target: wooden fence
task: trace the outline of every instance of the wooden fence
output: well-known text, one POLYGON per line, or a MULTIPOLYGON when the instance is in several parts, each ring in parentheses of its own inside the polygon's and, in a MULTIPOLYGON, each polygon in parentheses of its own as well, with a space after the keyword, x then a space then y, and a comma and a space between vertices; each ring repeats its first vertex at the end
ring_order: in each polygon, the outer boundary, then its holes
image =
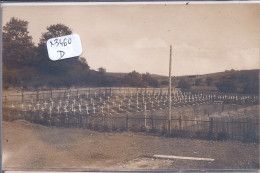
MULTIPOLYGON (((228 139, 245 141, 254 142, 259 142, 259 124, 258 120, 247 118, 236 119, 223 117, 213 117, 206 120, 198 120, 184 119, 181 117, 172 120, 171 127, 171 132, 172 136, 186 137, 191 138, 199 138, 210 139, 223 140, 228 139)), ((120 130, 141 131, 145 131, 165 135, 167 134, 167 123, 168 119, 162 118, 155 118, 151 117, 147 118, 143 117, 107 117, 95 116, 91 116, 86 118, 84 122, 84 127, 90 127, 96 130, 103 130, 108 131, 114 129, 120 130)))
MULTIPOLYGON (((30 111, 26 112, 13 112, 9 109, 3 109, 4 114, 3 119, 9 121, 20 119, 24 119, 31 122, 49 126, 72 127, 88 128, 94 130, 110 132, 111 131, 123 131, 146 132, 163 135, 167 135, 167 123, 168 119, 163 117, 159 118, 155 115, 146 118, 144 115, 128 116, 116 116, 94 115, 88 115, 77 113, 74 115, 67 116, 59 114, 53 114, 50 118, 50 115, 46 113, 39 115, 30 111)), ((258 120, 249 118, 240 118, 218 117, 213 117, 201 120, 178 116, 180 117, 172 119, 171 127, 172 131, 171 132, 172 136, 177 137, 198 138, 218 140, 224 140, 229 139, 250 142, 259 142, 259 124, 258 120)))
POLYGON ((131 94, 141 93, 148 93, 152 94, 154 93, 167 94, 168 92, 168 88, 136 88, 114 87, 108 87, 110 88, 102 87, 98 87, 94 88, 84 88, 72 89, 66 90, 68 89, 62 89, 43 91, 35 91, 31 92, 27 91, 23 92, 3 92, 2 96, 2 100, 4 104, 11 103, 21 103, 34 101, 45 100, 49 100, 50 98, 55 99, 64 99, 68 97, 68 93, 70 98, 77 97, 78 97, 79 94, 81 97, 86 95, 91 96, 95 96, 95 94, 100 95, 105 95, 107 96, 127 94, 133 93, 131 94))

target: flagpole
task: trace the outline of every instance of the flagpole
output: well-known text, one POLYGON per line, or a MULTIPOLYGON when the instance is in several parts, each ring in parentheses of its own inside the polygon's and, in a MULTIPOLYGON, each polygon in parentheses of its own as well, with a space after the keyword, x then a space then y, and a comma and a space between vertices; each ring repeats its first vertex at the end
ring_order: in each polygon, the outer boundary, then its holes
POLYGON ((169 105, 169 112, 168 127, 168 135, 170 138, 171 134, 171 104, 172 106, 171 101, 171 66, 172 52, 172 46, 170 46, 170 53, 169 68, 169 95, 168 99, 169 105))

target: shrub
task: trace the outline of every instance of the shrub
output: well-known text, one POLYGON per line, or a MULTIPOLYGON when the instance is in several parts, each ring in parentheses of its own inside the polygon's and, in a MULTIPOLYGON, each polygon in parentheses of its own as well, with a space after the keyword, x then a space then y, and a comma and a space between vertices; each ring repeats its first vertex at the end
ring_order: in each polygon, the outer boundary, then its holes
POLYGON ((114 125, 112 125, 112 131, 117 131, 119 129, 114 125))
POLYGON ((133 123, 130 129, 130 130, 134 132, 138 132, 137 126, 134 124, 133 123))
POLYGON ((156 133, 157 131, 155 127, 152 127, 149 132, 152 133, 156 133))
POLYGON ((91 123, 88 123, 87 128, 92 129, 93 129, 93 127, 91 123))
POLYGON ((167 129, 165 125, 163 125, 161 131, 161 133, 162 135, 166 135, 167 133, 167 129))
POLYGON ((140 128, 141 133, 142 132, 145 132, 146 130, 146 128, 143 124, 140 128))
POLYGON ((93 128, 93 130, 100 131, 98 130, 102 130, 101 129, 100 125, 96 124, 95 124, 93 128))
POLYGON ((126 131, 126 127, 125 126, 121 126, 120 129, 121 133, 123 131, 126 131))
POLYGON ((205 138, 205 139, 210 140, 212 140, 214 137, 212 132, 208 132, 205 138))
POLYGON ((218 132, 217 139, 218 140, 224 140, 228 139, 228 134, 225 132, 220 132, 219 134, 218 132))
POLYGON ((110 131, 109 127, 106 125, 103 126, 103 131, 108 132, 110 131))

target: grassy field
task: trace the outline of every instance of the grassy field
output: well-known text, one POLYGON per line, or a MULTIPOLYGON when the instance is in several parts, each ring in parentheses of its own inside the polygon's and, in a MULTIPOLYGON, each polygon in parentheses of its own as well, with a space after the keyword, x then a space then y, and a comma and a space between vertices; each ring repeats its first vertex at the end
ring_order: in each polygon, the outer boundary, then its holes
POLYGON ((85 170, 163 170, 168 169, 172 170, 187 169, 259 169, 259 145, 254 143, 244 143, 236 141, 212 141, 192 139, 170 138, 148 135, 141 133, 121 132, 123 133, 105 133, 93 131, 87 129, 73 128, 66 128, 48 127, 27 122, 23 120, 18 120, 11 122, 7 122, 3 121, 3 136, 2 140, 3 166, 3 170, 76 170, 80 171, 85 170), (205 161, 183 160, 175 159, 173 160, 159 159, 152 158, 155 155, 170 155, 192 157, 212 158, 216 161, 205 161))

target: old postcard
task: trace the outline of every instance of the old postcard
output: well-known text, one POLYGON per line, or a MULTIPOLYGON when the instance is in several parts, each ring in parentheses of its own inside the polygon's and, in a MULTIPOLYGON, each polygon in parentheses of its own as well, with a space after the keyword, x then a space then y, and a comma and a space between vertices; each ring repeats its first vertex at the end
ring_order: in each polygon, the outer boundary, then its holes
POLYGON ((130 3, 41 3, 37 4, 23 3, 2 3, 2 167, 4 171, 164 171, 193 170, 232 170, 257 171, 259 167, 259 47, 260 3, 200 3, 190 2, 184 3, 160 2, 130 3))

